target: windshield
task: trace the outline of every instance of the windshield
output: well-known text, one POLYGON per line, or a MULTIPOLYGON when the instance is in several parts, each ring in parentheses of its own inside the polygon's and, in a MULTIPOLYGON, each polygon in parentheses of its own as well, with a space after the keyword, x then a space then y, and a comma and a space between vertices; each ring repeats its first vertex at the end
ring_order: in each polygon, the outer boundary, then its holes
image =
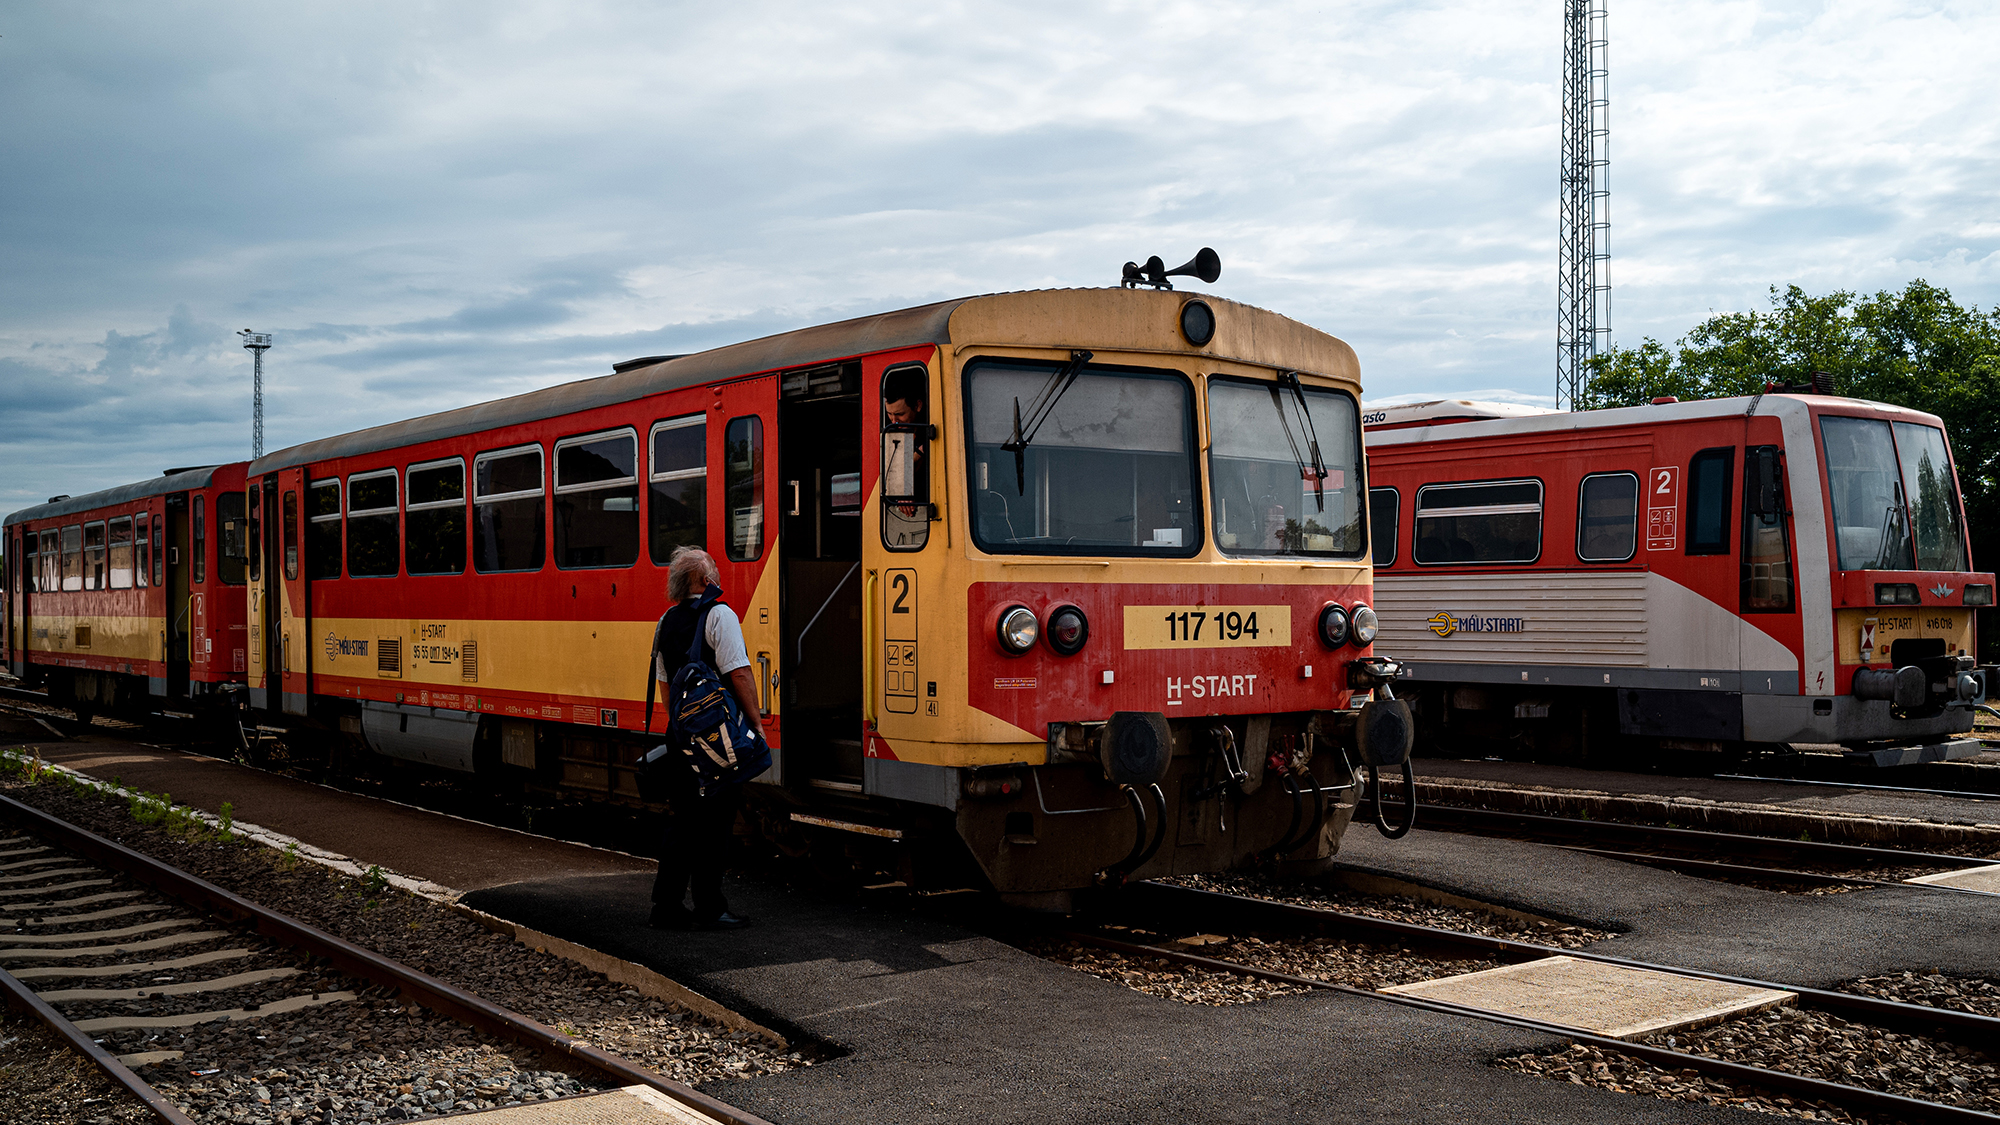
POLYGON ((1350 395, 1305 387, 1304 394, 1310 418, 1302 418, 1293 390, 1275 383, 1216 376, 1208 388, 1211 446, 1209 459, 1217 544, 1229 554, 1359 557, 1365 545, 1358 409, 1350 395), (1318 491, 1307 475, 1312 472, 1311 435, 1315 433, 1327 475, 1318 491))
POLYGON ((975 541, 991 552, 1189 556, 1199 548, 1201 533, 1193 486, 1193 419, 1191 386, 1185 378, 1168 373, 1085 366, 1049 410, 1042 425, 1018 451, 1002 447, 1014 442, 1017 418, 1025 417, 1064 364, 981 359, 968 367, 966 378, 975 541))
POLYGON ((1840 569, 1965 571, 1968 566, 1953 475, 1943 432, 1921 424, 1823 416, 1820 423, 1832 503, 1840 569))

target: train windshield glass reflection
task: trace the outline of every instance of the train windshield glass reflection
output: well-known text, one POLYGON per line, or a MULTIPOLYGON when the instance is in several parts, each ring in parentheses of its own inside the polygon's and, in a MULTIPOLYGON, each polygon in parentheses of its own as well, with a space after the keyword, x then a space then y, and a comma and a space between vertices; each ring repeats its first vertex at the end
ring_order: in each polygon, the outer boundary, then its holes
POLYGON ((1827 416, 1820 420, 1841 570, 1965 570, 1968 566, 1953 475, 1942 431, 1919 424, 1827 416))
POLYGON ((1199 549, 1201 534, 1194 494, 1192 391, 1187 379, 1167 373, 1086 366, 1060 396, 1019 456, 1003 447, 1014 435, 1017 400, 1024 428, 1052 383, 1058 364, 989 360, 974 363, 966 374, 975 539, 991 552, 1187 556, 1199 549))
POLYGON ((1358 557, 1364 546, 1358 409, 1352 397, 1335 392, 1305 388, 1309 419, 1301 416, 1294 394, 1279 384, 1217 377, 1210 382, 1209 399, 1214 520, 1218 545, 1231 554, 1358 557), (1301 463, 1311 464, 1311 436, 1316 435, 1327 476, 1316 491, 1313 481, 1302 478, 1301 463))

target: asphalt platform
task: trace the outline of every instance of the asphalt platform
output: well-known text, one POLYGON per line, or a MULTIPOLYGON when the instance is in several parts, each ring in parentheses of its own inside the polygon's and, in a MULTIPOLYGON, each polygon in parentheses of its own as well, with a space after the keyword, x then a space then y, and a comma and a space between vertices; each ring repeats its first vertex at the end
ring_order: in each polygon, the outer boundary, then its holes
MULTIPOLYGON (((403 874, 464 890, 469 905, 653 968, 758 1020, 815 1039, 837 1055, 807 1070, 706 1086, 704 1091, 777 1122, 1247 1122, 1753 1122, 1743 1113, 1524 1077, 1488 1066, 1498 1056, 1558 1045, 1556 1038, 1348 995, 1312 993, 1214 1009, 1158 999, 1042 961, 984 935, 994 908, 980 895, 834 901, 808 891, 732 877, 727 888, 732 908, 757 920, 750 929, 724 933, 655 932, 645 926, 651 863, 332 791, 177 752, 91 738, 39 744, 49 759, 209 808, 230 799, 238 817, 403 874)), ((1419 831, 1393 843, 1358 825, 1343 844, 1343 864, 1507 906, 1622 931, 1595 949, 1623 956, 1822 987, 1859 975, 1908 969, 2000 977, 2000 898, 1891 887, 1829 896, 1785 895, 1711 882, 1536 845, 1419 831)))

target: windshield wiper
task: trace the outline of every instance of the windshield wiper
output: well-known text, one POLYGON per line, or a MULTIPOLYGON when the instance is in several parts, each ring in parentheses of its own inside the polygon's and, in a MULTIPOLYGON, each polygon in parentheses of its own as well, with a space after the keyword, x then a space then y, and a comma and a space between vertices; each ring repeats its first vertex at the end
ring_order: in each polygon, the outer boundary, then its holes
POLYGON ((1306 398, 1296 371, 1284 371, 1278 375, 1278 385, 1289 387, 1293 393, 1311 457, 1310 467, 1300 452, 1290 424, 1285 418, 1282 400, 1276 389, 1273 390, 1273 399, 1302 480, 1313 481, 1317 511, 1325 511, 1324 482, 1330 475, 1324 463, 1306 398))
POLYGON ((1025 496, 1025 450, 1060 399, 1079 376, 1084 365, 1091 360, 1093 353, 1083 350, 1073 350, 1068 361, 1058 369, 1031 402, 1027 429, 1024 434, 1021 406, 1018 396, 1014 398, 1012 436, 1000 447, 1014 454, 1017 476, 1017 493, 1025 496))

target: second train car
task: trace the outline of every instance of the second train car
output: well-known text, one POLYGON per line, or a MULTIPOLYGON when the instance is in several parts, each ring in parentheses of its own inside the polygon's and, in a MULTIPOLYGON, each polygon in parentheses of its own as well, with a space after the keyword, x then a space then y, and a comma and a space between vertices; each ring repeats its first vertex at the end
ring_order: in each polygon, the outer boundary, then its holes
POLYGON ((1497 752, 1563 760, 1610 760, 1619 747, 1740 753, 1799 745, 1838 745, 1878 765, 1974 755, 1973 708, 1984 696, 1984 674, 1975 667, 1975 610, 1993 605, 1994 577, 1970 559, 1958 480, 1940 419, 1886 403, 1773 391, 1754 396, 1566 413, 1449 400, 1369 410, 1376 562, 1385 636, 1411 663, 1407 688, 1426 742, 1446 752, 1497 752))

